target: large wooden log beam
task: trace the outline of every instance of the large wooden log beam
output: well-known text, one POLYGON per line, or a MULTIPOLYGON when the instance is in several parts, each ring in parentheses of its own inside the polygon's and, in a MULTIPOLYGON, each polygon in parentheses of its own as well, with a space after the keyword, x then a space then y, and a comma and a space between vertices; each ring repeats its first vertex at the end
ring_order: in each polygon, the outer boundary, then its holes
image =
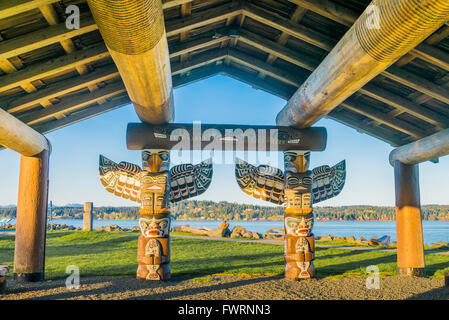
MULTIPOLYGON (((358 91, 363 94, 385 103, 402 112, 406 112, 417 118, 436 126, 437 129, 443 129, 447 127, 449 123, 449 119, 426 108, 424 108, 418 104, 408 99, 406 99, 394 93, 368 83, 358 91)), ((313 71, 318 67, 319 63, 317 59, 305 55, 301 55, 294 51, 285 47, 281 46, 277 43, 264 38, 256 34, 241 29, 238 40, 268 53, 307 70, 313 71)))
POLYGON ((418 164, 422 162, 429 161, 443 156, 449 154, 449 128, 432 135, 408 144, 395 149, 390 153, 389 158, 390 164, 393 165, 395 161, 399 161, 404 164, 411 165, 418 164))
POLYGON ((154 1, 150 0, 138 1, 125 0, 125 1, 88 0, 88 3, 101 34, 116 65, 137 113, 140 119, 145 122, 156 124, 171 122, 174 117, 174 108, 172 83, 168 47, 163 15, 162 2, 158 0, 154 1))
POLYGON ((16 118, 0 108, 0 145, 13 150, 25 156, 30 157, 37 155, 46 150, 50 151, 50 145, 45 137, 16 118))
POLYGON ((371 3, 381 9, 380 20, 380 29, 369 27, 370 12, 366 10, 320 65, 297 91, 278 115, 276 121, 278 125, 293 126, 301 128, 308 127, 324 116, 377 75, 386 69, 404 54, 409 51, 442 25, 449 19, 449 2, 442 0, 435 0, 427 2, 425 7, 422 3, 409 0, 401 0, 393 2, 382 0, 375 0, 371 3), (400 26, 400 32, 396 29, 400 26))
POLYGON ((422 223, 420 203, 419 176, 419 169, 418 165, 407 165, 396 160, 394 164, 396 207, 397 248, 397 257, 399 272, 400 274, 416 276, 425 276, 424 270, 425 264, 424 257, 423 240, 422 223))

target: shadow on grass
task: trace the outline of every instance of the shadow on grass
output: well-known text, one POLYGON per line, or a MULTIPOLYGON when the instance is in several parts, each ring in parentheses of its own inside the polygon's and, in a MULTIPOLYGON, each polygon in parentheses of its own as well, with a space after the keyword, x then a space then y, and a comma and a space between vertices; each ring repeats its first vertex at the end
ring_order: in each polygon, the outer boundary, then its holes
POLYGON ((350 271, 371 265, 394 263, 396 262, 396 254, 389 255, 361 260, 347 262, 345 263, 332 264, 324 266, 320 266, 317 270, 317 274, 319 277, 343 274, 350 271))
POLYGON ((431 277, 435 275, 436 272, 446 269, 449 269, 449 261, 445 261, 445 262, 431 264, 427 264, 425 268, 426 275, 427 277, 431 277))

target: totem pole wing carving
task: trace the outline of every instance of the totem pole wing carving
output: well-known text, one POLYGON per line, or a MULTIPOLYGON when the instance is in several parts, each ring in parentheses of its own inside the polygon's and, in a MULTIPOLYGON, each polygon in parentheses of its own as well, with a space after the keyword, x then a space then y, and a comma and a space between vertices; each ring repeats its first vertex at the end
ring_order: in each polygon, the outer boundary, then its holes
POLYGON ((117 196, 137 202, 140 202, 140 182, 142 169, 137 165, 126 162, 121 162, 118 164, 107 158, 101 155, 100 154, 99 164, 100 181, 107 191, 117 196))
POLYGON ((256 167, 242 160, 237 158, 235 173, 237 182, 242 191, 255 198, 267 201, 280 205, 284 203, 284 174, 280 169, 264 165, 256 167))
POLYGON ((332 168, 326 165, 321 166, 313 169, 313 182, 312 187, 313 199, 313 203, 318 203, 336 196, 341 192, 343 188, 345 183, 346 173, 346 168, 345 159, 339 163, 332 167, 332 168))
POLYGON ((196 165, 188 164, 183 164, 175 166, 170 170, 171 174, 170 191, 170 201, 173 203, 199 195, 205 192, 210 185, 212 179, 213 169, 212 160, 208 159, 196 165))

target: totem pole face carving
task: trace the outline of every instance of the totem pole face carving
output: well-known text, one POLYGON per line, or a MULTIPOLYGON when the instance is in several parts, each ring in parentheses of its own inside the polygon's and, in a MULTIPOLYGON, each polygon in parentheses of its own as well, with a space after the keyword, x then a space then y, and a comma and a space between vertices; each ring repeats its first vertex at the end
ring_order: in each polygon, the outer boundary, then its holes
POLYGON ((140 218, 139 220, 139 224, 142 236, 149 238, 165 237, 168 236, 170 228, 170 219, 169 217, 158 219, 154 217, 152 219, 140 218))
POLYGON ((297 236, 301 236, 303 237, 311 235, 311 231, 313 227, 313 215, 308 215, 310 216, 305 216, 300 218, 294 217, 286 217, 285 220, 285 227, 288 235, 297 236))

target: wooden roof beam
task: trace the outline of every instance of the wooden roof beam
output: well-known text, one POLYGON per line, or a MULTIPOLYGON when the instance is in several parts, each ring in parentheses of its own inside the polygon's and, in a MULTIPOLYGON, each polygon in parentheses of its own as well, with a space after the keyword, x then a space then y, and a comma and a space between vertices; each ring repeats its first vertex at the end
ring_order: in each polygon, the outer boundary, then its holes
POLYGON ((59 0, 2 0, 0 3, 0 19, 3 19, 29 11, 40 7, 46 5, 54 3, 59 2, 59 0))
POLYGON ((339 105, 347 109, 365 116, 378 122, 386 125, 398 131, 400 131, 418 139, 425 137, 428 133, 424 131, 420 130, 414 126, 406 122, 389 116, 385 114, 366 104, 361 105, 361 104, 353 99, 348 99, 339 105))
POLYGON ((91 17, 86 18, 82 17, 80 21, 80 29, 73 29, 71 30, 66 28, 65 23, 61 23, 54 25, 32 32, 2 42, 0 48, 0 60, 8 59, 31 51, 43 47, 90 32, 98 28, 91 17))
POLYGON ((398 137, 387 133, 385 131, 378 128, 375 128, 362 125, 362 122, 354 119, 340 112, 334 110, 325 117, 336 121, 353 128, 361 133, 367 134, 375 138, 383 141, 388 143, 394 147, 402 145, 404 143, 398 137))
POLYGON ((194 13, 188 16, 188 17, 171 20, 165 22, 165 26, 167 37, 169 37, 207 25, 227 19, 231 17, 234 17, 242 13, 242 7, 239 1, 233 1, 233 2, 210 9, 194 13))
POLYGON ((62 113, 71 112, 74 110, 79 109, 85 106, 116 95, 121 93, 126 92, 125 86, 123 85, 122 81, 119 81, 92 92, 74 95, 63 99, 57 104, 51 106, 43 109, 30 112, 17 116, 20 120, 29 125, 31 125, 50 119, 62 113))
POLYGON ((76 91, 89 86, 90 85, 99 83, 119 76, 118 69, 112 64, 97 68, 93 71, 83 75, 66 79, 50 84, 43 88, 35 92, 17 97, 9 98, 5 99, 0 102, 4 109, 13 114, 19 112, 23 112, 44 101, 62 96, 68 93, 76 91))
POLYGON ((205 66, 200 68, 194 69, 190 71, 185 74, 178 74, 173 77, 173 84, 174 88, 178 88, 187 85, 191 84, 195 82, 203 80, 216 75, 222 73, 222 66, 212 65, 208 65, 210 66, 205 66))
POLYGON ((43 123, 38 124, 31 126, 37 131, 43 133, 47 133, 64 127, 73 124, 90 118, 121 107, 125 105, 132 104, 127 94, 123 95, 119 95, 115 97, 111 100, 99 105, 93 105, 74 112, 68 115, 64 118, 43 123))
POLYGON ((215 62, 223 59, 228 56, 228 49, 224 48, 222 49, 216 49, 208 51, 207 52, 198 54, 191 58, 191 59, 184 62, 177 63, 172 66, 172 75, 175 75, 187 72, 193 69, 208 65, 215 62))
POLYGON ((389 158, 390 164, 393 165, 397 160, 404 164, 413 165, 426 161, 430 161, 449 154, 449 128, 427 137, 395 149, 390 153, 389 158))
POLYGON ((2 109, 0 109, 0 145, 13 150, 25 156, 33 156, 38 154, 45 150, 50 151, 51 148, 49 143, 45 137, 16 118, 2 109))
POLYGON ((352 26, 359 16, 357 12, 340 5, 328 0, 288 0, 291 2, 308 10, 312 11, 329 19, 344 25, 348 27, 352 26))
MULTIPOLYGON (((277 117, 277 124, 302 128, 309 126, 324 116, 377 75, 383 72, 384 76, 391 76, 391 73, 384 73, 385 69, 431 34, 449 18, 449 3, 444 0, 432 0, 425 4, 407 0, 400 0, 385 3, 384 14, 380 16, 380 23, 386 25, 377 32, 371 32, 365 22, 370 13, 366 11, 362 14, 355 24, 344 36, 302 86, 297 91, 277 117), (385 34, 396 34, 395 38, 387 42, 385 34), (409 24, 399 24, 402 19, 407 14, 409 24), (390 33, 391 29, 400 28, 401 32, 390 33), (420 26, 425 22, 426 28, 416 28, 420 26), (365 35, 357 37, 356 33, 365 35), (420 13, 426 11, 426 15, 420 13)), ((407 79, 406 83, 410 85, 413 80, 407 79)), ((435 85, 433 93, 440 90, 435 85)))
POLYGON ((61 72, 73 69, 77 66, 89 63, 109 57, 109 53, 105 45, 101 43, 101 45, 94 46, 84 50, 77 51, 71 54, 49 60, 45 62, 31 65, 28 67, 16 72, 9 74, 0 77, 0 92, 5 91, 36 80, 61 72))

